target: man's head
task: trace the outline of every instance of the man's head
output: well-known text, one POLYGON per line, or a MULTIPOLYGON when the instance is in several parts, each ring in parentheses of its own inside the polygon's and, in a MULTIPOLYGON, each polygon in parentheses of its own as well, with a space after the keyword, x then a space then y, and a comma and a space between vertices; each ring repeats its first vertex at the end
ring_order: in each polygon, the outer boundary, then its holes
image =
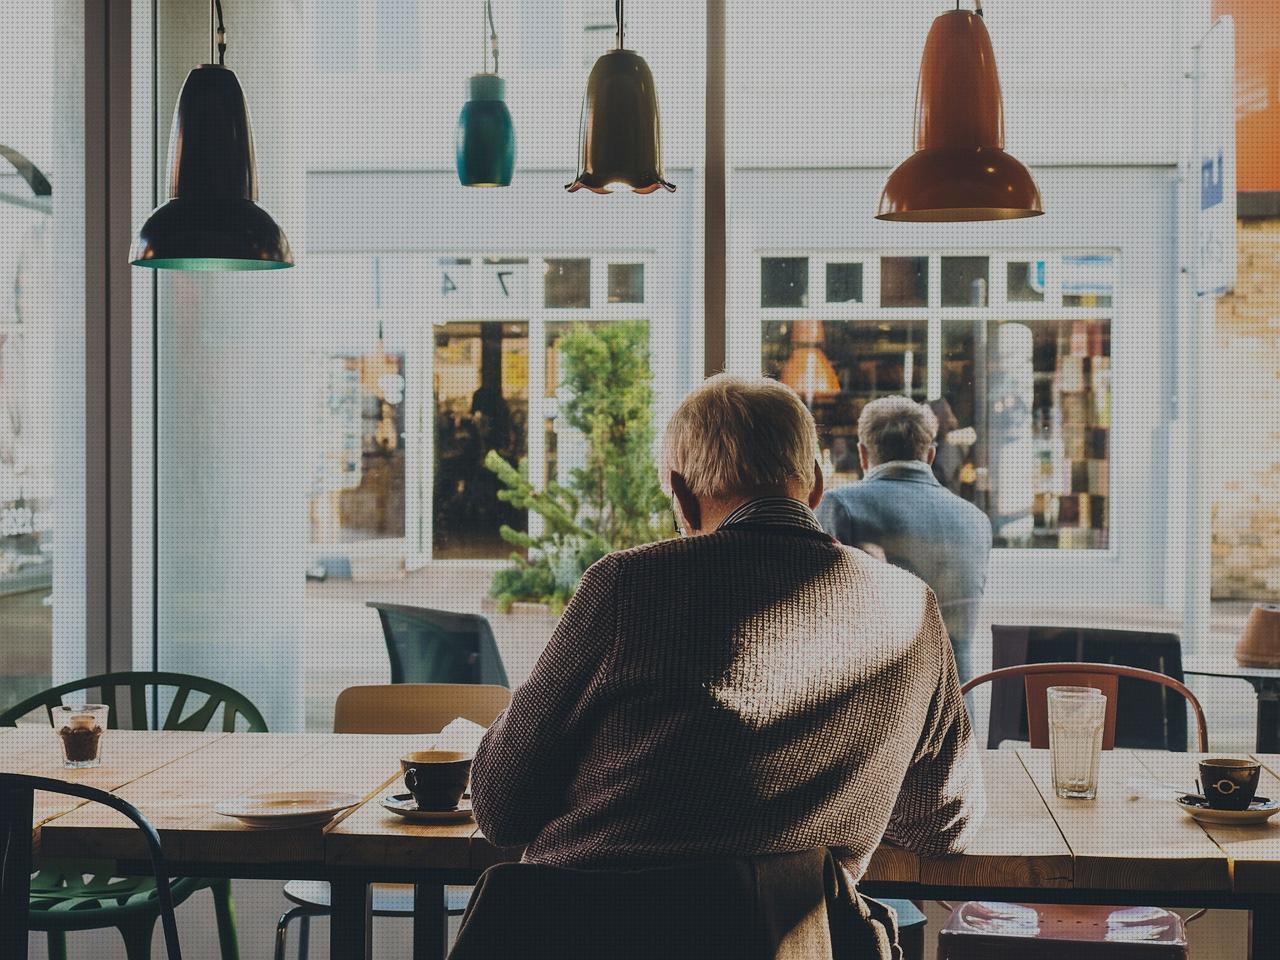
POLYGON ((858 420, 859 457, 863 471, 885 462, 918 460, 932 465, 936 452, 935 441, 938 430, 938 420, 931 409, 904 396, 890 396, 871 401, 863 409, 858 420))
POLYGON ((689 535, 712 532, 729 513, 745 502, 763 496, 787 496, 816 507, 822 496, 822 472, 817 461, 817 437, 813 417, 794 391, 773 379, 742 379, 721 373, 705 381, 684 399, 671 418, 665 435, 662 474, 675 498, 682 527, 689 535))

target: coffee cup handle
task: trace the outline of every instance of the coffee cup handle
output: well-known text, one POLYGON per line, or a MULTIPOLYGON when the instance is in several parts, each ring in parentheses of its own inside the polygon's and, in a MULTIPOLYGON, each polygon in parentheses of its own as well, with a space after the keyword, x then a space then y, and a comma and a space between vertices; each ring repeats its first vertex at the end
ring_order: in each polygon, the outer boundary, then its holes
POLYGON ((412 768, 405 771, 404 778, 407 787, 412 794, 417 791, 417 783, 416 770, 412 768))

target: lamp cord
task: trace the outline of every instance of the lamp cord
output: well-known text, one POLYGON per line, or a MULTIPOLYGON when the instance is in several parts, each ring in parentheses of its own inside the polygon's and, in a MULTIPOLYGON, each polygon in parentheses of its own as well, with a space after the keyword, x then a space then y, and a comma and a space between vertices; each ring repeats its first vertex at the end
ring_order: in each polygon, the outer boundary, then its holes
MULTIPOLYGON (((487 46, 484 46, 484 72, 488 74, 488 58, 491 52, 493 67, 492 72, 496 75, 499 71, 499 54, 498 39, 492 9, 491 0, 484 0, 482 24, 482 37, 484 38, 486 23, 488 32, 487 39, 487 46)), ((482 47, 485 41, 482 39, 482 47)))
MULTIPOLYGON (((975 0, 976 15, 984 18, 984 14, 982 6, 982 0, 975 0)), ((961 0, 956 0, 956 11, 960 10, 961 6, 961 0)))
MULTIPOLYGON (((226 39, 226 31, 224 23, 221 0, 212 0, 211 19, 211 27, 214 14, 216 17, 216 37, 217 63, 220 67, 225 65, 226 39)), ((213 51, 211 42, 211 62, 213 51)))
POLYGON ((616 36, 617 34, 617 49, 624 49, 624 5, 623 0, 615 0, 616 36))

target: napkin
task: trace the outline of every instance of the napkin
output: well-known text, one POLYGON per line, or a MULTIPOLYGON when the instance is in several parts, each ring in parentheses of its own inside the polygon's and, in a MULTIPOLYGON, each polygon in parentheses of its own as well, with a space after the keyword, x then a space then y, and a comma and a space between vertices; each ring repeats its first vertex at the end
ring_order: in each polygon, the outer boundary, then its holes
POLYGON ((437 737, 437 742, 440 749, 456 750, 474 754, 478 747, 486 731, 485 727, 468 719, 459 717, 448 724, 437 737))

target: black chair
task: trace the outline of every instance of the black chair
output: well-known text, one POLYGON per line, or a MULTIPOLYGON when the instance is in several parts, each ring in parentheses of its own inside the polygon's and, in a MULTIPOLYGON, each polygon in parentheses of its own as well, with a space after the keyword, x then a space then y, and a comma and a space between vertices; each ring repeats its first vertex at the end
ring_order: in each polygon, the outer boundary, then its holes
POLYGON ((0 772, 0 832, 3 836, 0 865, 0 956, 18 958, 27 957, 30 883, 33 870, 32 845, 34 794, 37 790, 76 797, 110 807, 130 819, 141 831, 148 845, 156 896, 169 960, 181 960, 172 892, 159 838, 154 828, 134 806, 114 795, 95 788, 48 778, 0 772))
POLYGON ((390 661, 392 683, 465 683, 510 686, 492 630, 486 618, 479 615, 457 613, 370 601, 366 605, 377 610, 381 621, 390 661))
MULTIPOLYGON (((1026 664, 1047 663, 1099 663, 1140 668, 1168 676, 1180 683, 1184 680, 1179 636, 1167 633, 1102 629, 1035 626, 993 626, 993 670, 1026 664)), ((1182 698, 1165 687, 1123 677, 1119 680, 1116 746, 1186 752, 1188 735, 1186 705, 1182 698)), ((987 748, 994 749, 1005 740, 1029 741, 1025 689, 1020 678, 993 680, 987 748)))

